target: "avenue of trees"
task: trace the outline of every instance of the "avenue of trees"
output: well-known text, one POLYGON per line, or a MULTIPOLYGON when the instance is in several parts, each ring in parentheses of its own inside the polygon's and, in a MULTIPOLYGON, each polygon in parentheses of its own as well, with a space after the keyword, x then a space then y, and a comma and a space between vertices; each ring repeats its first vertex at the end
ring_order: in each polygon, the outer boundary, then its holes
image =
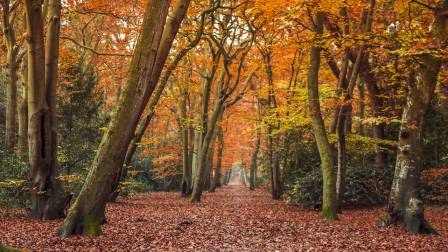
POLYGON ((232 168, 239 167, 250 189, 261 187, 270 191, 274 200, 285 200, 322 211, 322 218, 329 221, 337 220, 347 206, 386 205, 382 226, 400 225, 411 233, 438 233, 424 217, 424 204, 444 204, 448 202, 448 74, 448 0, 295 0, 291 1, 275 0, 170 0, 119 1, 1 0, 0 80, 0 135, 2 139, 0 157, 0 204, 28 207, 31 218, 45 220, 64 218, 59 234, 61 238, 76 234, 93 236, 102 235, 101 225, 107 222, 105 212, 106 204, 115 201, 119 195, 142 191, 171 190, 195 204, 201 202, 203 191, 213 192, 229 180, 232 168))

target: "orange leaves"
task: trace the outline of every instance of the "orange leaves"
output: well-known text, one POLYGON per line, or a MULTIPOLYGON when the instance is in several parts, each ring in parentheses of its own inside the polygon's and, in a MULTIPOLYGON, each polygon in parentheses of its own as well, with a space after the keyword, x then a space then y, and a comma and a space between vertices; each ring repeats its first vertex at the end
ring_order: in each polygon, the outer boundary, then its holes
POLYGON ((2 244, 27 250, 46 251, 212 251, 220 250, 229 251, 446 251, 448 224, 448 213, 442 209, 431 207, 425 211, 425 215, 436 229, 441 231, 439 236, 409 234, 398 228, 381 228, 377 223, 385 209, 347 209, 337 222, 326 222, 321 219, 318 211, 308 210, 279 201, 272 200, 268 192, 262 189, 251 191, 244 187, 234 186, 221 188, 216 193, 205 193, 203 201, 199 204, 194 206, 176 192, 154 192, 128 197, 119 198, 117 204, 108 204, 106 211, 107 223, 103 225, 104 235, 100 237, 76 236, 61 240, 56 237, 57 229, 62 220, 52 221, 40 221, 30 220, 23 212, 14 210, 8 214, 0 210, 0 235, 2 244))
POLYGON ((443 176, 448 176, 448 167, 443 167, 445 168, 436 168, 425 171, 422 174, 424 178, 438 177, 443 176))
POLYGON ((448 200, 448 167, 441 168, 435 168, 427 170, 422 172, 422 178, 424 181, 426 186, 430 188, 430 191, 434 194, 430 195, 433 197, 430 200, 434 203, 440 203, 445 204, 448 200))

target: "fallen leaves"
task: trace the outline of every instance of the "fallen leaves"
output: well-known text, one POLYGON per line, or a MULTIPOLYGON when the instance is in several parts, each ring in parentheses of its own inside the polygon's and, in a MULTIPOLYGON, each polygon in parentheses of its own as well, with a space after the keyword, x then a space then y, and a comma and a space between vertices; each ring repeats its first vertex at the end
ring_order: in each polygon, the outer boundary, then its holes
POLYGON ((180 197, 178 193, 155 193, 143 194, 127 198, 120 198, 118 203, 108 205, 106 215, 109 222, 103 226, 104 235, 100 237, 88 237, 74 236, 61 241, 57 236, 57 230, 62 221, 37 221, 28 219, 23 211, 11 216, 6 216, 2 210, 0 214, 0 243, 15 247, 36 251, 210 251, 385 251, 445 251, 448 247, 448 211, 441 209, 427 209, 427 220, 442 234, 438 236, 424 235, 411 235, 399 228, 382 228, 377 225, 378 220, 383 213, 383 209, 345 210, 338 221, 326 222, 320 219, 320 212, 310 211, 278 201, 273 201, 268 193, 262 190, 251 191, 241 186, 229 186, 221 189, 215 193, 205 193, 202 203, 195 205, 180 197))

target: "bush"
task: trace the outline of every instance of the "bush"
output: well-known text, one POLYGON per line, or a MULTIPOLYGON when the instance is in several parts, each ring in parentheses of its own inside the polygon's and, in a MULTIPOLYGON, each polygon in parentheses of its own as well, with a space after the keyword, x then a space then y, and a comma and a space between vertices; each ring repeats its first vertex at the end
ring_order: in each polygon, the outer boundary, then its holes
POLYGON ((323 190, 322 186, 323 182, 320 170, 317 170, 300 178, 290 187, 286 191, 286 199, 289 203, 300 204, 305 208, 310 209, 320 209, 322 204, 322 198, 323 190))
MULTIPOLYGON (((390 176, 392 169, 388 169, 387 171, 382 171, 368 167, 349 167, 347 172, 343 206, 348 206, 363 207, 367 206, 380 205, 386 202, 390 185, 389 183, 385 182, 384 178, 390 176)), ((322 195, 323 191, 322 186, 323 183, 321 170, 317 168, 296 180, 296 183, 289 187, 286 193, 287 202, 304 205, 302 206, 309 209, 320 209, 322 204, 322 195)))
POLYGON ((30 204, 29 188, 27 181, 23 180, 6 180, 0 182, 0 207, 5 208, 29 208, 30 204))
POLYGON ((25 208, 29 207, 30 203, 29 195, 28 191, 29 185, 27 178, 27 175, 29 170, 28 165, 25 161, 26 157, 19 155, 14 154, 8 156, 3 153, 0 153, 0 157, 2 157, 0 164, 0 207, 7 208, 25 208))

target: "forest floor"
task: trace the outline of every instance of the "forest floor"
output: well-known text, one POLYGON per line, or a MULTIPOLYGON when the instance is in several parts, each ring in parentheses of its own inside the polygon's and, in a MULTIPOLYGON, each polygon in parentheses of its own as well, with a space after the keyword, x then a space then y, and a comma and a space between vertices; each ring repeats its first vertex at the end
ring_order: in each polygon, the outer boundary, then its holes
POLYGON ((319 211, 312 211, 271 199, 269 193, 261 189, 252 192, 243 186, 233 185, 219 189, 216 193, 205 193, 202 203, 195 205, 190 204, 186 199, 180 198, 178 193, 148 193, 119 199, 118 203, 107 205, 107 215, 108 223, 103 226, 104 235, 96 238, 75 236, 61 241, 57 236, 57 230, 62 221, 40 221, 30 220, 22 211, 5 214, 4 210, 0 212, 0 243, 33 251, 448 251, 448 209, 431 208, 427 209, 427 218, 440 233, 440 236, 407 234, 399 228, 383 228, 376 225, 382 214, 382 209, 345 210, 338 221, 326 222, 320 219, 319 211))

